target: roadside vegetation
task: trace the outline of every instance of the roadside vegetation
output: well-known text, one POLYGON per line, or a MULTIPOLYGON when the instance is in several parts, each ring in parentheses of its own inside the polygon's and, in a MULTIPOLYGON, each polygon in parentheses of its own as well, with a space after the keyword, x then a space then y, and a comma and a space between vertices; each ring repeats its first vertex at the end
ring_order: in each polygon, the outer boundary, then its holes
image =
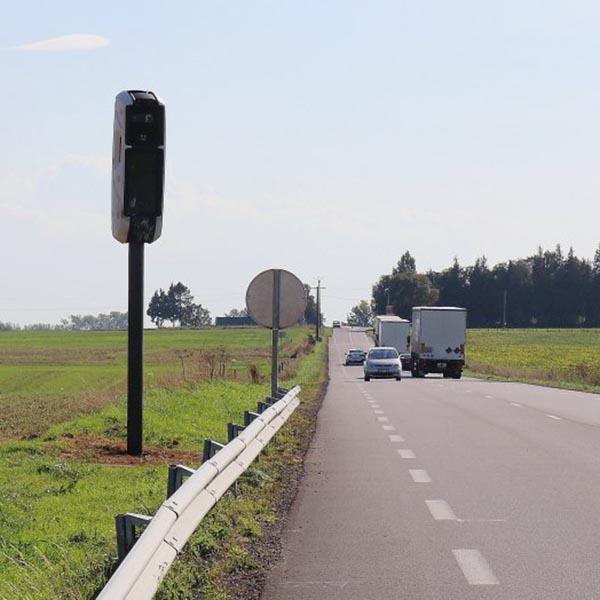
MULTIPOLYGON (((0 332, 0 409, 6 417, 0 426, 0 599, 91 598, 100 589, 114 565, 116 550, 114 515, 128 510, 152 515, 165 497, 167 463, 199 464, 204 438, 225 440, 227 421, 242 422, 244 410, 252 409, 268 392, 269 331, 257 328, 230 330, 211 328, 198 331, 168 330, 146 332, 145 456, 139 459, 125 454, 125 376, 126 334, 118 332, 0 332)), ((286 493, 301 465, 303 442, 312 423, 319 391, 325 379, 324 343, 315 344, 307 327, 287 330, 282 349, 281 377, 283 385, 302 384, 302 406, 256 465, 244 477, 237 498, 229 493, 204 523, 160 593, 162 598, 229 598, 237 586, 236 573, 255 568, 257 582, 264 562, 260 543, 268 529, 276 527, 286 493)))
POLYGON ((469 329, 467 333, 467 366, 469 374, 480 376, 489 376, 518 381, 568 388, 600 392, 600 329, 469 329))

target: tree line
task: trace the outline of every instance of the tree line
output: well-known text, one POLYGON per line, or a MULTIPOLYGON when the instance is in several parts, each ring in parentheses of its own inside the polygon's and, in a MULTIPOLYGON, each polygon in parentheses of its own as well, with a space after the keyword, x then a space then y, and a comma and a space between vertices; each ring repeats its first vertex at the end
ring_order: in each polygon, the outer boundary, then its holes
POLYGON ((600 246, 591 261, 576 256, 572 248, 565 254, 559 244, 551 251, 540 247, 535 254, 490 266, 484 256, 477 259, 473 265, 462 266, 456 258, 451 266, 440 271, 417 272, 415 261, 409 251, 405 252, 389 274, 382 275, 373 286, 370 305, 363 301, 353 308, 348 316, 348 322, 363 325, 376 314, 385 314, 388 304, 395 315, 411 319, 411 307, 422 305, 458 306, 468 308, 468 322, 470 327, 500 327, 506 325, 512 327, 600 327, 600 246))

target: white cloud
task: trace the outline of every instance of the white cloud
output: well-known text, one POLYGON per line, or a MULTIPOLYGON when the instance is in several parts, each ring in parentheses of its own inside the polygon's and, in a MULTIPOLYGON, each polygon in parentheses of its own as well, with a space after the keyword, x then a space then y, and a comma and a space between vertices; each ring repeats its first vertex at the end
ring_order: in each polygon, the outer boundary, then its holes
POLYGON ((102 36, 94 34, 71 34, 58 37, 51 38, 35 42, 11 47, 10 50, 31 51, 73 51, 90 50, 105 47, 109 45, 109 40, 102 36))

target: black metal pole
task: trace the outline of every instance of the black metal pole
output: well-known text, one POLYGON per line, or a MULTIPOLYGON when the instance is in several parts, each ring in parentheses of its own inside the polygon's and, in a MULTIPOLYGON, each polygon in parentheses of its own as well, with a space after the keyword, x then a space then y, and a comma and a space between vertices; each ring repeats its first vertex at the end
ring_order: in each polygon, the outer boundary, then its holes
POLYGON ((318 284, 316 289, 317 293, 316 304, 316 341, 320 341, 321 318, 320 309, 320 289, 321 287, 320 280, 318 280, 318 284))
POLYGON ((274 277, 273 286, 272 309, 272 319, 273 323, 272 332, 272 352, 271 375, 271 397, 276 398, 278 389, 278 353, 279 335, 280 313, 280 294, 281 270, 273 270, 274 277))
POLYGON ((143 323, 144 301, 144 243, 129 243, 129 280, 128 303, 128 391, 127 414, 127 454, 138 456, 142 454, 143 446, 143 430, 142 426, 143 402, 143 323))

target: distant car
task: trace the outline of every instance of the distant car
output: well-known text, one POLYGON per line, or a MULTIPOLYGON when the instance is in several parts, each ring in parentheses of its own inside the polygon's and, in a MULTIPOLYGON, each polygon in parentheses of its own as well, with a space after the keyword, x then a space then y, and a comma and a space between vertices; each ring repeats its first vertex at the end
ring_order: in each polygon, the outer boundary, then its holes
POLYGON ((364 363, 364 380, 369 382, 371 378, 394 378, 399 381, 401 380, 401 366, 399 354, 395 348, 391 347, 376 347, 370 349, 364 363))
POLYGON ((332 326, 333 328, 337 328, 341 327, 340 321, 335 320, 332 322, 332 326))
POLYGON ((365 362, 366 354, 362 349, 351 349, 346 353, 345 362, 345 366, 354 365, 361 365, 365 362))
POLYGON ((400 356, 401 365, 403 370, 411 371, 412 367, 412 357, 410 353, 401 353, 400 356))

